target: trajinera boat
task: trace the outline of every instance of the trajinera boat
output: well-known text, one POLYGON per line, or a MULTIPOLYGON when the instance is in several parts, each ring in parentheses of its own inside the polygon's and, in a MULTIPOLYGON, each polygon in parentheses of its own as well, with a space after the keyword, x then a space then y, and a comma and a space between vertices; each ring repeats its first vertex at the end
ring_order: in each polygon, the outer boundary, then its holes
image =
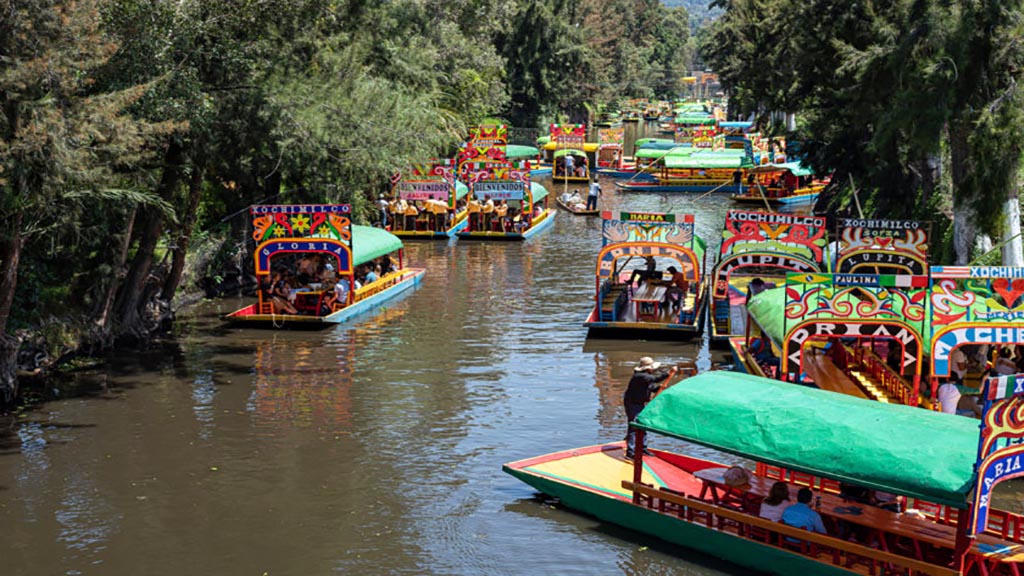
POLYGON ((1024 424, 1016 415, 1024 412, 1024 376, 1009 377, 989 388, 980 438, 976 420, 898 405, 879 403, 737 373, 713 372, 686 379, 656 396, 636 419, 638 442, 646 435, 667 436, 755 462, 754 470, 730 470, 725 458, 713 460, 653 448, 649 457, 637 449, 633 461, 625 461, 623 442, 571 449, 506 464, 502 469, 569 508, 638 532, 729 561, 751 570, 787 576, 868 574, 949 576, 1018 575, 1024 562, 1024 516, 996 507, 991 492, 1000 482, 1024 475, 1022 436, 1024 424), (786 482, 783 490, 795 512, 782 518, 819 516, 824 534, 761 517, 775 482, 786 482))
POLYGON ((524 240, 552 227, 555 217, 555 211, 549 208, 549 195, 547 189, 539 183, 530 181, 531 171, 527 163, 494 162, 468 163, 462 168, 462 175, 469 183, 471 195, 468 206, 469 222, 468 227, 457 234, 460 239, 499 240, 524 240))
POLYGON ((729 339, 739 370, 878 401, 915 405, 931 405, 922 394, 921 381, 928 341, 927 318, 928 277, 927 273, 928 223, 904 221, 844 219, 839 222, 838 242, 826 256, 834 273, 789 273, 781 286, 754 295, 748 303, 749 321, 745 335, 729 339))
POLYGON ((821 271, 827 237, 826 220, 818 217, 776 213, 729 210, 726 216, 718 260, 712 273, 712 292, 709 302, 709 310, 712 342, 726 343, 731 336, 745 335, 747 315, 746 304, 751 295, 785 283, 786 273, 815 273, 821 271))
POLYGON ((552 180, 556 182, 586 182, 590 180, 590 168, 588 156, 583 150, 568 148, 554 151, 554 159, 552 180))
POLYGON ((351 224, 349 204, 337 205, 259 205, 250 207, 253 225, 255 273, 260 287, 257 302, 227 315, 225 319, 239 325, 280 328, 320 328, 346 321, 360 314, 373 311, 381 304, 418 285, 424 273, 423 269, 405 267, 402 240, 384 229, 351 224))
POLYGON ((755 167, 746 171, 745 189, 730 197, 734 202, 761 206, 798 205, 806 205, 813 204, 830 181, 829 177, 818 179, 810 169, 797 162, 790 162, 779 164, 768 164, 755 167))
POLYGON ((408 239, 450 239, 458 232, 466 228, 468 221, 466 197, 469 191, 466 185, 455 179, 455 164, 450 161, 436 161, 411 167, 408 178, 403 175, 395 182, 389 207, 390 213, 390 231, 397 236, 408 239))
POLYGON ((699 335, 703 329, 705 304, 707 299, 707 281, 705 277, 706 243, 695 234, 693 216, 658 213, 624 212, 615 217, 608 211, 602 214, 602 247, 598 255, 595 278, 595 307, 584 323, 592 337, 684 339, 699 335), (627 269, 633 258, 644 258, 648 264, 627 269))

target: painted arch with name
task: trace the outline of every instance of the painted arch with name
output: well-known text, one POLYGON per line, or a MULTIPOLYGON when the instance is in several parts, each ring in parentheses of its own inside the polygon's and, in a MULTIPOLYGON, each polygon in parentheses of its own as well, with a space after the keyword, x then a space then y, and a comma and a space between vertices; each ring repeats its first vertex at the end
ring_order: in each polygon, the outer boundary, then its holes
POLYGON ((755 252, 751 251, 731 255, 718 264, 715 271, 713 298, 718 299, 723 299, 728 297, 730 275, 735 271, 744 268, 773 268, 779 270, 784 270, 794 273, 813 273, 820 272, 819 264, 795 255, 783 254, 776 252, 755 252))
POLYGON ((903 366, 905 370, 912 370, 915 375, 915 383, 919 380, 922 368, 923 343, 919 331, 907 324, 898 320, 887 320, 877 319, 863 320, 837 319, 814 319, 798 323, 788 330, 782 344, 781 374, 790 373, 792 365, 799 366, 802 373, 802 349, 804 344, 814 339, 865 338, 889 338, 901 344, 903 351, 903 366))
POLYGON ((262 243, 256 250, 256 275, 265 275, 270 273, 272 260, 276 256, 293 253, 320 253, 334 258, 336 265, 336 273, 340 275, 351 274, 353 270, 351 249, 347 242, 330 238, 312 238, 308 239, 290 238, 272 240, 262 243))
POLYGON ((649 256, 670 258, 679 262, 682 267, 681 271, 685 276, 688 282, 696 283, 700 281, 700 260, 695 252, 690 248, 674 244, 651 242, 626 242, 606 245, 598 254, 596 274, 599 280, 610 278, 615 274, 616 269, 615 264, 617 260, 634 256, 638 257, 649 256))

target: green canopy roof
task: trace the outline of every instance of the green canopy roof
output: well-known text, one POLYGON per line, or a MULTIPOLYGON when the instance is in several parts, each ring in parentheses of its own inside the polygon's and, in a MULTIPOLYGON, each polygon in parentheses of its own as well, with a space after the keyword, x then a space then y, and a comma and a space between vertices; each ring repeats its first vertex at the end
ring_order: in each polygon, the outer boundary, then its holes
POLYGON ((549 143, 551 141, 551 137, 549 136, 541 136, 537 138, 537 142, 538 146, 542 146, 549 143))
POLYGON ((786 170, 790 172, 795 176, 799 177, 812 175, 815 173, 809 168, 804 166, 799 162, 786 162, 788 163, 772 164, 764 164, 756 167, 756 171, 761 172, 770 172, 780 170, 786 170))
POLYGON ((568 154, 586 157, 586 155, 584 151, 576 149, 567 149, 559 149, 555 151, 553 157, 556 158, 564 156, 568 154))
POLYGON ((530 183, 531 188, 531 192, 532 202, 535 203, 541 200, 547 196, 549 192, 544 186, 539 183, 535 182, 530 183))
POLYGON ((887 404, 734 372, 717 371, 705 373, 680 382, 657 396, 640 414, 636 422, 643 429, 695 443, 754 460, 880 490, 963 508, 974 478, 973 470, 979 437, 977 420, 901 405, 887 404))
POLYGON ((456 199, 460 199, 464 197, 469 193, 469 189, 465 184, 460 181, 456 180, 456 186, 455 184, 456 192, 456 199))
POLYGON ((539 155, 539 151, 536 147, 521 145, 510 145, 512 144, 506 146, 506 157, 510 159, 515 159, 534 158, 539 155))
POLYGON ((740 156, 734 156, 730 155, 724 156, 700 155, 695 154, 687 157, 673 156, 667 156, 664 161, 666 168, 677 168, 681 169, 688 168, 710 169, 715 168, 739 168, 743 166, 744 162, 744 158, 740 156))
POLYGON ((675 122, 678 124, 691 125, 714 125, 718 122, 713 116, 700 114, 683 114, 685 115, 680 115, 675 118, 675 122))
POLYGON ((638 148, 643 146, 647 144, 656 143, 674 143, 674 140, 670 139, 660 138, 640 138, 635 141, 634 145, 638 148))
POLYGON ((381 228, 359 225, 352 225, 353 266, 356 266, 403 248, 402 241, 396 236, 381 228))
POLYGON ((683 157, 692 155, 696 149, 686 146, 677 146, 677 147, 667 150, 652 148, 643 148, 636 151, 634 158, 638 158, 642 159, 653 158, 655 159, 670 156, 674 156, 683 157))

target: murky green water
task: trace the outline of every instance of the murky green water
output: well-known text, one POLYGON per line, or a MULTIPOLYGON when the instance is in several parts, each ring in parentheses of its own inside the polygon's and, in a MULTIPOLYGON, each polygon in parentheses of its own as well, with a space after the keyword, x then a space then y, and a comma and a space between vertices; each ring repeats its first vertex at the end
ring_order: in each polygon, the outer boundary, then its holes
MULTIPOLYGON (((115 357, 105 368, 80 375, 90 393, 41 405, 0 436, 0 573, 12 575, 73 574, 222 575, 407 574, 742 574, 730 565, 550 506, 537 498, 531 488, 500 472, 501 463, 560 449, 622 439, 625 423, 619 401, 634 362, 644 354, 669 363, 694 358, 706 369, 713 359, 704 343, 587 342, 581 324, 591 307, 600 222, 560 213, 553 229, 525 243, 409 243, 407 261, 428 269, 422 287, 376 314, 330 331, 314 333, 227 329, 216 318, 246 302, 224 300, 192 311, 171 341, 148 352, 115 357)), ((607 180, 603 207, 695 213, 699 232, 715 247, 729 201, 723 196, 619 195, 607 180)))

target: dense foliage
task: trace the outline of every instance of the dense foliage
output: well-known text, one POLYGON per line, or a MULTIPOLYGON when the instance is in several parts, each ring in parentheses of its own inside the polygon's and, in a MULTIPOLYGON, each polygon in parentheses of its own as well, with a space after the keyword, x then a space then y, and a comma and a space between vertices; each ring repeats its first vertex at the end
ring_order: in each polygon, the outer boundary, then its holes
POLYGON ((470 125, 495 116, 534 129, 566 113, 578 116, 629 96, 666 96, 675 93, 691 52, 686 10, 666 8, 655 0, 393 0, 243 0, 237 3, 191 0, 7 0, 0 11, 0 357, 0 394, 14 391, 17 351, 32 346, 28 368, 57 361, 63 354, 89 346, 106 346, 124 337, 145 338, 171 316, 171 303, 182 287, 193 291, 207 267, 217 272, 233 261, 242 275, 248 262, 243 210, 252 203, 332 201, 351 202, 360 216, 368 213, 369 199, 387 188, 391 174, 411 162, 452 153, 470 125))
MULTIPOLYGON (((899 0, 891 2, 836 2, 832 0, 716 0, 715 5, 726 10, 704 39, 703 56, 719 74, 729 93, 732 115, 754 114, 766 120, 773 112, 797 113, 802 120, 795 135, 810 162, 821 171, 835 171, 835 181, 847 186, 833 205, 856 206, 848 195, 856 188, 866 211, 888 217, 936 218, 937 208, 954 212, 954 247, 958 263, 970 261, 979 232, 1009 239, 1020 229, 1016 210, 1024 125, 1024 95, 1018 87, 1024 73, 1024 11, 1021 0, 899 0), (952 206, 941 206, 942 197, 952 197, 952 206)), ((1005 263, 1019 262, 1018 245, 1003 254, 1005 263)))

